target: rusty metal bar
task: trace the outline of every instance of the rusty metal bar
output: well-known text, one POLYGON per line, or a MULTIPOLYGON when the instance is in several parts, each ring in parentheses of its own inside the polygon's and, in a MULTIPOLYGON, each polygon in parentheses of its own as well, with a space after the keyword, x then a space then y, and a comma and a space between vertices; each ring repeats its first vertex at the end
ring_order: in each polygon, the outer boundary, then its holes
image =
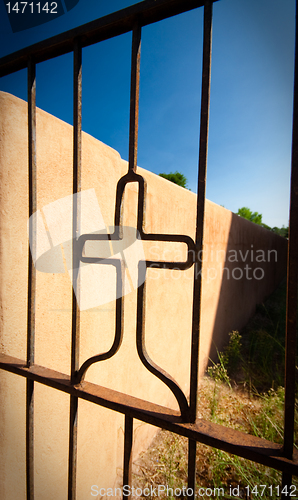
POLYGON ((284 457, 282 446, 260 438, 198 418, 195 424, 182 422, 179 412, 127 395, 85 381, 76 386, 72 385, 70 376, 47 368, 35 365, 28 368, 25 361, 0 353, 0 368, 43 384, 58 390, 131 417, 186 437, 190 439, 265 465, 275 469, 298 475, 298 452, 294 449, 293 460, 284 457))
POLYGON ((71 395, 70 398, 70 408, 69 431, 69 457, 68 480, 68 500, 76 500, 76 483, 77 461, 77 440, 78 418, 78 397, 71 395))
MULTIPOLYGON (((291 459, 293 454, 294 434, 295 401, 296 377, 296 347, 297 325, 297 297, 298 275, 298 261, 297 257, 298 253, 298 48, 297 25, 297 13, 298 1, 296 0, 296 25, 295 58, 294 90, 293 111, 292 152, 291 192, 290 197, 290 209, 289 230, 288 253, 287 288, 286 336, 285 373, 285 403, 284 426, 284 451, 285 457, 291 459)), ((283 473, 283 486, 290 486, 292 481, 291 473, 283 473)))
MULTIPOLYGON (((79 383, 83 380, 88 369, 92 364, 108 359, 117 353, 121 345, 123 337, 124 316, 123 312, 124 298, 124 293, 125 271, 124 262, 119 259, 108 259, 104 265, 111 265, 115 267, 116 271, 116 293, 117 291, 116 306, 115 331, 113 344, 107 352, 95 355, 89 358, 85 361, 77 372, 76 377, 76 383, 79 383)), ((91 240, 105 241, 110 239, 111 235, 105 235, 91 234, 89 235, 84 235, 79 239, 84 242, 89 236, 91 240)), ((100 259, 96 261, 94 263, 100 263, 100 259)), ((84 261, 86 257, 82 257, 82 261, 84 261)), ((79 254, 82 255, 82 249, 79 254)))
POLYGON ((83 47, 132 31, 135 24, 136 16, 139 20, 142 27, 199 7, 203 6, 205 0, 146 0, 78 27, 25 48, 0 59, 0 77, 17 71, 27 67, 27 61, 29 56, 34 54, 36 63, 44 61, 67 53, 72 52, 75 38, 80 37, 82 46, 83 47))
MULTIPOLYGON (((29 239, 31 243, 31 253, 29 247, 28 278, 27 328, 27 364, 28 368, 32 366, 34 362, 35 328, 36 279, 36 269, 34 265, 34 257, 36 253, 36 221, 33 215, 37 209, 37 181, 36 158, 36 67, 31 57, 28 63, 28 158, 29 180, 29 239)), ((27 379, 26 384, 26 482, 27 500, 34 500, 34 381, 27 379)))
POLYGON ((135 172, 137 167, 138 130, 139 101, 140 62, 141 36, 141 27, 137 21, 133 30, 132 43, 131 72, 130 108, 130 119, 129 142, 129 171, 131 170, 135 172))
MULTIPOLYGON (((132 456, 133 434, 133 418, 125 414, 124 441, 124 451, 123 474, 123 488, 128 486, 131 487, 132 479, 132 456)), ((132 498, 127 490, 123 489, 123 500, 132 498)))
MULTIPOLYGON (((86 240, 102 240, 108 238, 112 241, 121 240, 120 231, 122 222, 121 209, 123 202, 125 188, 128 182, 134 182, 138 183, 138 208, 137 227, 142 240, 182 242, 186 244, 188 249, 186 262, 142 261, 139 263, 138 272, 141 284, 138 288, 137 301, 137 322, 136 341, 138 354, 141 361, 147 369, 166 384, 176 397, 181 413, 185 421, 189 421, 189 407, 185 395, 174 379, 160 367, 155 364, 150 358, 146 349, 145 340, 145 314, 146 304, 145 293, 146 287, 144 282, 147 267, 164 268, 170 269, 177 268, 183 270, 192 266, 193 262, 193 255, 195 251, 195 245, 192 239, 188 236, 182 235, 148 234, 144 232, 144 220, 146 189, 146 183, 144 178, 136 173, 133 169, 129 169, 128 173, 119 180, 117 186, 115 210, 115 232, 107 236, 103 235, 87 234, 80 237, 78 243, 78 254, 81 261, 87 263, 100 264, 101 260, 100 257, 87 257, 82 254, 86 240)), ((92 364, 112 356, 119 348, 122 336, 122 330, 118 329, 119 337, 115 336, 115 341, 111 349, 106 353, 92 357, 85 361, 78 373, 77 382, 81 381, 86 369, 92 364)), ((109 259, 110 265, 120 266, 120 262, 115 259, 109 259)), ((137 150, 133 147, 132 157, 132 161, 135 161, 137 150)), ((123 321, 122 308, 119 312, 119 319, 118 324, 123 321)), ((132 133, 134 130, 135 118, 132 121, 132 133)), ((117 331, 117 314, 116 316, 116 333, 117 331)), ((133 101, 137 99, 135 95, 133 101)), ((137 54, 134 59, 137 60, 137 54)))
POLYGON ((31 253, 29 247, 28 282, 28 304, 27 319, 28 323, 27 338, 27 362, 28 366, 34 363, 34 349, 35 327, 35 310, 36 288, 36 271, 33 260, 36 249, 36 222, 34 217, 30 217, 37 211, 37 181, 36 158, 36 67, 31 58, 28 63, 28 137, 29 183, 29 237, 31 244, 31 253))
POLYGON ((188 442, 188 488, 192 490, 192 495, 187 494, 187 498, 190 500, 194 500, 195 496, 196 478, 196 441, 189 439, 188 442))
POLYGON ((26 496, 26 500, 34 500, 34 381, 27 379, 26 382, 26 496))
POLYGON ((211 0, 206 0, 204 7, 204 28, 203 51, 203 63, 202 80, 201 103, 200 140, 199 151, 199 163, 198 184, 197 207, 196 236, 196 250, 194 274, 193 307, 192 341, 191 362, 190 391, 190 411, 191 421, 196 421, 197 405, 198 371, 199 367, 199 344, 201 313, 202 275, 203 234, 204 226, 205 199, 208 141, 209 112, 210 98, 211 58, 212 34, 212 9, 213 5, 211 0))
POLYGON ((80 292, 78 271, 80 262, 77 255, 76 247, 76 243, 80 235, 80 199, 77 195, 81 190, 81 137, 82 129, 81 125, 82 103, 82 49, 77 39, 74 46, 74 95, 73 114, 74 112, 73 125, 73 267, 73 284, 72 307, 72 341, 71 364, 71 375, 74 382, 76 372, 79 366, 79 359, 80 311, 78 305, 77 296, 80 292))
MULTIPOLYGON (((80 311, 78 305, 77 297, 80 292, 79 277, 79 260, 77 254, 76 247, 80 229, 80 200, 77 195, 81 190, 81 120, 82 98, 82 50, 79 39, 76 39, 74 45, 74 81, 73 128, 73 241, 72 264, 73 280, 72 303, 72 334, 71 357, 71 380, 74 385, 79 367, 80 320, 80 311)), ((76 475, 77 453, 78 402, 78 398, 72 395, 70 399, 69 457, 68 496, 68 500, 75 500, 76 496, 76 475)))
POLYGON ((289 494, 287 493, 291 492, 290 487, 292 483, 292 473, 291 473, 284 471, 283 471, 282 475, 282 479, 281 492, 282 490, 281 496, 281 500, 285 500, 289 498, 289 494))
POLYGON ((189 421, 189 407, 185 396, 182 390, 174 379, 164 370, 153 362, 146 349, 145 340, 145 320, 146 298, 146 281, 140 286, 138 287, 137 300, 137 328, 136 337, 137 351, 140 359, 143 364, 151 373, 157 377, 171 390, 175 397, 179 406, 182 417, 184 421, 189 421))

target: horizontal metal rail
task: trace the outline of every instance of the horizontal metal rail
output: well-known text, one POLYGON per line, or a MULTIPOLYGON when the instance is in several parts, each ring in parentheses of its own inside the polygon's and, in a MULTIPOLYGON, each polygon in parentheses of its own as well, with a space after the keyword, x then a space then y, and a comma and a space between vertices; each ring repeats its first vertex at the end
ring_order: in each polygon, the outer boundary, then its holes
MULTIPOLYGON (((28 47, 15 52, 0 59, 0 78, 14 72, 21 70, 27 67, 27 62, 29 57, 33 55, 35 63, 39 63, 55 57, 60 56, 73 51, 75 38, 80 38, 81 47, 85 47, 116 36, 132 31, 137 20, 140 26, 145 26, 182 13, 195 9, 204 5, 204 0, 146 0, 141 2, 68 31, 32 45, 28 47)), ((219 0, 211 0, 214 2, 219 0)))
POLYGON ((78 385, 72 385, 70 376, 41 366, 35 365, 28 368, 25 361, 6 355, 0 354, 0 368, 7 371, 48 386, 74 396, 102 406, 150 424, 173 432, 190 439, 262 464, 281 471, 285 471, 294 475, 298 475, 298 453, 295 449, 292 461, 282 456, 282 446, 260 438, 198 418, 194 424, 182 423, 179 412, 109 389, 85 381, 78 385))

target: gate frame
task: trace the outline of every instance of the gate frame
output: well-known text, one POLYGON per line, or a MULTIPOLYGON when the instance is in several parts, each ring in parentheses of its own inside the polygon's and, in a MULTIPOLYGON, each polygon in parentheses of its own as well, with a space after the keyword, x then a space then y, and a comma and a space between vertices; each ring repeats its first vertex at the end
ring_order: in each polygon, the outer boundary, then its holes
MULTIPOLYGON (((76 500, 76 459, 78 420, 78 399, 81 398, 125 415, 123 485, 131 485, 132 446, 133 440, 133 418, 189 438, 188 461, 188 486, 195 496, 196 443, 199 442, 282 471, 282 486, 291 486, 292 475, 298 475, 298 452, 293 450, 295 397, 295 368, 297 312, 298 254, 298 49, 296 35, 293 116, 291 193, 288 249, 285 378, 284 441, 281 445, 200 419, 196 420, 197 407, 198 361, 200 327, 201 277, 203 241, 210 91, 212 18, 213 0, 146 0, 139 3, 16 52, 0 59, 0 78, 27 67, 28 78, 29 217, 37 211, 36 154, 36 64, 70 52, 74 54, 73 159, 73 195, 81 191, 81 146, 82 48, 119 35, 132 31, 132 51, 130 107, 129 154, 129 183, 136 179, 137 157, 138 116, 141 27, 199 7, 204 7, 204 26, 199 161, 196 234, 194 245, 196 257, 194 261, 180 264, 194 266, 193 315, 190 390, 190 402, 187 409, 180 405, 182 413, 84 381, 79 365, 80 313, 76 299, 76 281, 74 280, 72 304, 71 376, 34 364, 36 274, 36 270, 29 250, 28 277, 27 353, 26 361, 0 353, 0 368, 26 378, 26 484, 27 500, 34 500, 34 455, 33 451, 34 435, 34 384, 37 382, 70 394, 69 457, 68 500, 76 500)), ((144 290, 142 285, 138 290, 138 327, 142 333, 143 325, 144 290)), ((74 202, 73 207, 73 250, 77 249, 79 210, 74 202)), ((146 235, 142 223, 142 214, 138 210, 138 229, 143 237, 159 236, 160 241, 178 241, 166 235, 146 235)), ((121 208, 121 188, 116 197, 116 208, 121 208)), ((36 235, 33 218, 30 218, 30 235, 36 235)), ((144 205, 144 192, 139 201, 139 207, 144 205)), ((170 269, 178 263, 166 263, 170 269)))

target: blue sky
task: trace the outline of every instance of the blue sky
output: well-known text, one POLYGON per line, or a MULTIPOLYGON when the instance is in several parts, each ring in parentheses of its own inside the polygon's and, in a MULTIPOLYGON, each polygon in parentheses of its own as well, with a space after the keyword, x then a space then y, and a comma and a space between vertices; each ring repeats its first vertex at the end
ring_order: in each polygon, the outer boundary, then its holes
MULTIPOLYGON (((207 198, 235 212, 243 205, 263 214, 263 222, 271 226, 288 226, 294 57, 295 0, 220 0, 214 4, 213 38, 209 143, 207 182, 207 198)), ((144 28, 142 36, 138 165, 155 173, 179 170, 187 177, 189 189, 196 192, 198 153, 202 52, 202 32, 203 10, 198 9, 144 28)), ((128 140, 131 33, 83 49, 83 130, 116 149, 124 159, 128 159, 128 140)), ((48 23, 16 33, 12 32, 4 6, 0 1, 0 57, 26 46, 135 3, 128 0, 82 0, 66 14, 48 23)), ((72 55, 68 55, 40 64, 37 68, 37 106, 72 124, 72 55)), ((0 89, 26 99, 26 70, 0 79, 0 89)))

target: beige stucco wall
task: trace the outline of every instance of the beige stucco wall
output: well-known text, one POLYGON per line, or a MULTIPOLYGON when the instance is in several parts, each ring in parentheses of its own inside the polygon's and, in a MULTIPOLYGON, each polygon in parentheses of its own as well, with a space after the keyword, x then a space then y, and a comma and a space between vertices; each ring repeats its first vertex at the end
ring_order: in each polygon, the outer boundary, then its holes
MULTIPOLYGON (((286 240, 242 219, 210 201, 206 201, 205 258, 203 278, 202 324, 200 354, 200 368, 202 373, 215 346, 221 348, 230 330, 242 327, 253 313, 256 304, 273 290, 285 274, 286 240)), ((0 245, 1 265, 0 294, 1 352, 26 360, 27 279, 28 247, 27 227, 28 201, 27 104, 14 96, 0 92, 0 174, 1 178, 0 201, 0 245)), ((147 281, 146 340, 148 352, 154 361, 174 376, 184 391, 188 393, 190 340, 192 309, 193 269, 187 271, 149 270, 147 281)), ((78 500, 91 498, 91 486, 95 484, 106 489, 121 484, 123 440, 123 416, 84 401, 79 401, 78 500)), ((67 495, 67 468, 69 396, 36 383, 35 398, 35 497, 41 500, 64 499, 67 495)), ((72 286, 68 273, 51 273, 37 272, 36 337, 35 363, 66 373, 70 372, 71 319, 72 286)), ((87 373, 86 380, 151 401, 176 408, 176 404, 169 390, 143 367, 137 356, 135 344, 136 312, 136 290, 125 296, 124 335, 123 344, 114 358, 92 366, 87 373)), ((25 381, 12 374, 1 372, 0 407, 0 499, 25 499, 25 381)), ((72 194, 72 127, 43 111, 37 110, 37 125, 38 209, 72 194)), ((146 224, 146 232, 195 235, 196 195, 140 168, 137 172, 145 177, 148 186, 146 224)), ((82 145, 82 190, 94 189, 106 226, 113 226, 116 186, 118 179, 127 172, 127 164, 116 151, 84 133, 82 145)), ((95 354, 106 351, 111 345, 114 334, 114 302, 81 311, 81 339, 80 362, 95 354)), ((145 243, 144 248, 147 259, 175 260, 180 250, 175 244, 169 254, 168 247, 145 243)), ((124 223, 134 227, 136 219, 137 186, 131 184, 127 189, 124 212, 124 223)), ((135 424, 135 454, 151 440, 154 429, 146 425, 135 424)))

